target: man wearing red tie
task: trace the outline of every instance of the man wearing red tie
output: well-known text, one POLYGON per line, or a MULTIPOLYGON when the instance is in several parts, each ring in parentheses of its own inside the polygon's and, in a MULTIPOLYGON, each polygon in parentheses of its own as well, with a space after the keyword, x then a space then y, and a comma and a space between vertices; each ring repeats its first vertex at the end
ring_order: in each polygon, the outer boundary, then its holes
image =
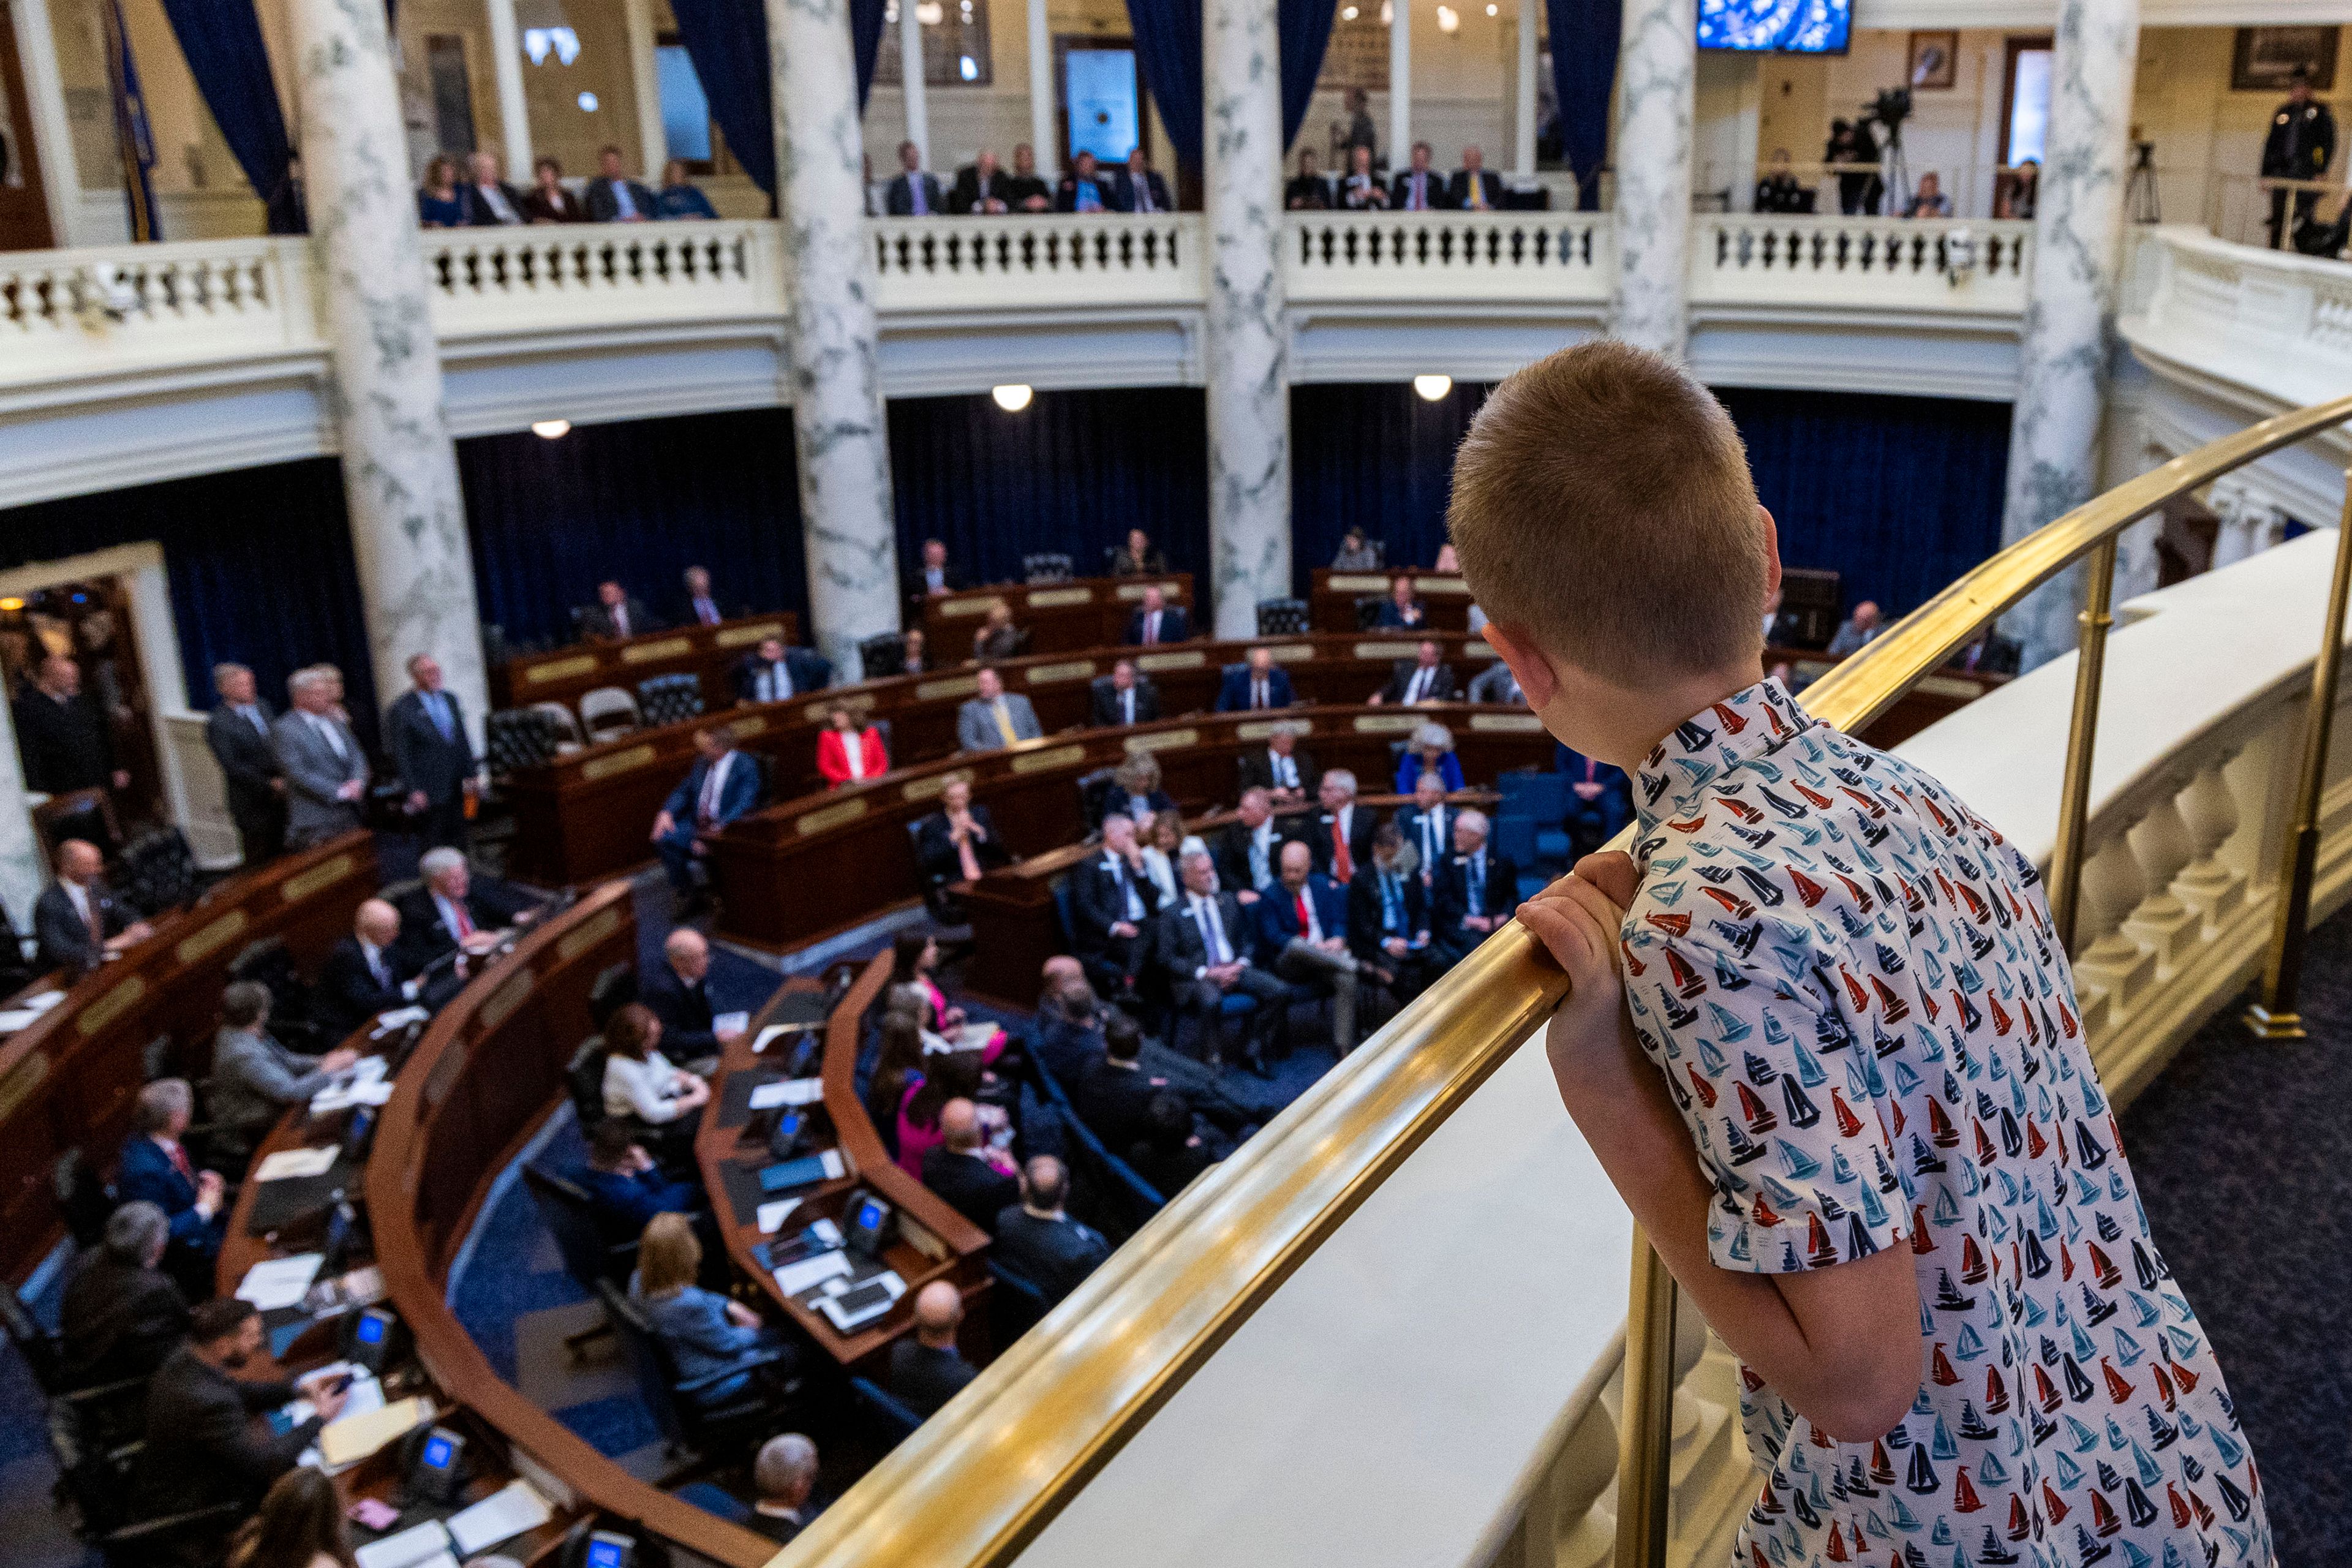
POLYGON ((534 912, 518 900, 472 887, 467 856, 453 847, 433 848, 419 859, 419 872, 424 885, 399 901, 401 943, 410 973, 419 973, 455 950, 468 958, 485 955, 497 946, 507 928, 529 922, 534 912))
POLYGON ((1314 869, 1311 845, 1293 840, 1280 849, 1278 883, 1254 905, 1259 923, 1261 950, 1274 956, 1276 974, 1297 984, 1328 984, 1332 988, 1335 1045, 1343 1056, 1354 1047, 1358 965, 1347 944, 1346 896, 1330 879, 1314 869))
POLYGON ((707 569, 699 565, 686 567, 683 576, 688 603, 688 622, 708 627, 718 625, 724 617, 713 595, 711 579, 707 569))
POLYGON ((1351 771, 1334 768, 1323 773, 1318 790, 1318 813, 1316 828, 1310 838, 1316 869, 1329 876, 1333 882, 1343 886, 1351 880, 1356 868, 1370 861, 1371 840, 1377 826, 1372 810, 1357 805, 1358 784, 1351 771))
POLYGON ((1139 608, 1130 618, 1126 640, 1129 645, 1148 647, 1187 640, 1191 634, 1188 614, 1181 606, 1168 606, 1164 591, 1157 584, 1143 589, 1139 608))
POLYGON ((1448 209, 1452 205, 1446 178, 1431 168, 1432 149, 1428 142, 1416 142, 1412 148, 1410 168, 1395 176, 1390 206, 1394 210, 1426 211, 1448 209))

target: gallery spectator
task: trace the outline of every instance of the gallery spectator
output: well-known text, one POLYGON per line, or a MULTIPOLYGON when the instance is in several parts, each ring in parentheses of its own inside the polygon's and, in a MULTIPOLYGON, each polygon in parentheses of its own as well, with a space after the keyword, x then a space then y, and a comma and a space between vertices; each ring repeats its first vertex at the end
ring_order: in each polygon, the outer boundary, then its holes
POLYGON ((1472 143, 1462 149, 1462 168, 1452 176, 1447 192, 1447 205, 1458 209, 1485 211, 1498 208, 1503 203, 1504 189, 1500 177, 1483 168, 1483 149, 1472 143))
POLYGON ((1941 191, 1939 174, 1931 169, 1921 174, 1912 200, 1904 215, 1909 218, 1948 218, 1952 216, 1949 199, 1941 191))
POLYGON ((1150 168, 1148 152, 1139 143, 1131 152, 1119 178, 1120 208, 1124 211, 1145 214, 1171 212, 1175 209, 1162 175, 1150 168))
POLYGON ((1372 153, 1370 146, 1357 145, 1350 148, 1349 169, 1339 184, 1338 205, 1348 211, 1383 210, 1388 206, 1388 196, 1372 167, 1372 153))
POLYGON ((901 172, 889 182, 885 197, 887 215, 894 216, 934 216, 947 211, 938 179, 922 169, 920 151, 913 141, 903 141, 897 150, 901 172))
POLYGON ((2027 158, 2002 174, 1997 183, 1993 216, 1997 219, 2032 221, 2038 211, 2039 160, 2027 158))
POLYGON ((982 149, 971 164, 959 170, 948 199, 950 212, 959 215, 1002 215, 1011 211, 1013 177, 1003 173, 992 150, 982 149))
POLYGON ((428 162, 421 180, 417 198, 419 226, 425 228, 454 228, 466 226, 466 205, 457 190, 457 172, 454 160, 438 154, 428 162))
POLYGON ((1816 199, 1815 192, 1799 183, 1791 171, 1791 159, 1788 149, 1780 148, 1773 152, 1766 174, 1756 184, 1753 205, 1755 212, 1768 214, 1802 214, 1813 211, 1816 199))
POLYGON ((1317 155, 1311 148, 1303 148, 1298 154, 1297 174, 1286 184, 1285 204, 1287 210, 1328 210, 1334 205, 1332 189, 1329 180, 1320 173, 1317 155))
POLYGON ((656 199, 656 216, 665 219, 716 219, 718 216, 705 194, 690 182, 684 160, 672 158, 667 162, 663 169, 662 187, 656 199))
POLYGON ((1831 166, 1870 165, 1856 172, 1840 172, 1837 175, 1841 211, 1843 216, 1877 216, 1885 187, 1875 167, 1879 154, 1877 143, 1868 126, 1840 119, 1832 121, 1822 162, 1831 166))
POLYGON ((1447 179, 1431 167, 1433 150, 1429 142, 1423 141, 1412 143, 1408 169, 1396 174, 1388 205, 1395 210, 1408 211, 1443 210, 1450 205, 1447 179))
POLYGON ((524 198, 525 217, 532 224, 564 224, 588 222, 587 212, 580 198, 562 184, 562 164, 553 157, 541 157, 534 163, 534 187, 524 198))
POLYGON ((1036 173, 1034 148, 1028 143, 1016 144, 1013 153, 1013 172, 1009 181, 1007 199, 1013 210, 1027 213, 1041 213, 1052 210, 1053 195, 1046 184, 1036 173))
POLYGON ((599 175, 590 183, 586 202, 591 218, 598 222, 629 222, 648 221, 656 214, 657 203, 655 194, 640 182, 628 178, 621 149, 609 143, 599 151, 599 175))
POLYGON ((1096 158, 1092 153, 1081 150, 1075 155, 1071 168, 1060 181, 1055 198, 1055 211, 1066 213, 1099 213, 1116 209, 1110 193, 1114 184, 1099 175, 1096 158))
POLYGON ((486 149, 472 153, 467 162, 470 180, 458 193, 465 205, 467 224, 476 226, 520 226, 526 221, 520 195, 503 179, 498 154, 486 149))

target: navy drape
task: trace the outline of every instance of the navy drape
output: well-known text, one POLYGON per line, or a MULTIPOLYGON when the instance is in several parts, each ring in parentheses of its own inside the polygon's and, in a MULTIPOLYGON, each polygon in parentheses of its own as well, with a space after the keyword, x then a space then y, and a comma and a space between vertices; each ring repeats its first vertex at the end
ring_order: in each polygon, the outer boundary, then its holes
POLYGON ((1622 19, 1622 0, 1546 0, 1556 94, 1561 117, 1565 155, 1579 184, 1579 205, 1583 210, 1599 210, 1601 191, 1600 174, 1608 159, 1612 96, 1616 74, 1622 19))
POLYGON ((251 0, 163 0, 163 5, 194 80, 232 153, 256 195, 267 200, 284 181, 292 153, 262 33, 251 0))
MULTIPOLYGON (((727 144, 742 168, 762 191, 773 196, 776 182, 770 49, 764 0, 671 0, 679 34, 727 144)), ((887 0, 850 0, 850 20, 859 106, 862 112, 874 78, 887 0)))
POLYGON ((1419 397, 1408 384, 1296 384, 1291 391, 1294 590, 1304 596, 1315 568, 1328 566, 1349 526, 1360 526, 1368 536, 1384 541, 1391 565, 1430 565, 1445 539, 1445 521, 1454 452, 1487 394, 1484 385, 1458 383, 1447 397, 1433 404, 1419 397))
POLYGON ((1304 121, 1320 69, 1333 24, 1337 0, 1279 0, 1278 19, 1284 149, 1287 152, 1304 121))
POLYGON ((1139 66, 1181 163, 1200 169, 1203 162, 1203 19, 1201 0, 1127 0, 1139 66))

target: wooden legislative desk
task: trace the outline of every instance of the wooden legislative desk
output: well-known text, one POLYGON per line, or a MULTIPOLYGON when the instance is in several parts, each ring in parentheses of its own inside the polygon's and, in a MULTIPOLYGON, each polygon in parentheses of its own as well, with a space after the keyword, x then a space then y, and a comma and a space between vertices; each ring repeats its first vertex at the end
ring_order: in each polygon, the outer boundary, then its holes
POLYGON ((1412 636, 1422 630, 1463 634, 1466 629, 1470 594, 1461 574, 1411 567, 1359 571, 1321 568, 1314 570, 1309 603, 1309 625, 1315 633, 1337 635, 1357 631, 1356 602, 1364 598, 1388 598, 1393 577, 1401 574, 1412 577, 1428 612, 1427 626, 1408 631, 1388 630, 1384 636, 1412 636))
MULTIPOLYGON (((756 1016, 748 1034, 726 1047, 695 1142, 698 1163, 731 1258, 803 1332, 845 1367, 870 1362, 911 1328, 914 1296, 939 1279, 955 1282, 966 1302, 967 1342, 986 1331, 977 1299, 990 1285, 981 1257, 990 1238, 895 1163, 858 1098, 855 1079, 862 1017, 887 982, 892 955, 887 951, 873 958, 826 1021, 823 1058, 824 1104, 847 1169, 844 1176, 805 1190, 777 1237, 789 1237, 818 1218, 840 1219, 854 1191, 868 1188, 896 1210, 896 1235, 880 1259, 904 1280, 908 1290, 886 1315, 845 1336, 826 1319, 783 1294, 755 1251, 763 1241, 754 1206, 747 1213, 730 1200, 728 1169, 752 1173, 770 1162, 763 1146, 741 1147, 739 1127, 719 1126, 729 1079, 766 1068, 776 1079, 793 1047, 789 1037, 773 1042, 765 1057, 753 1057, 750 1047, 776 1005, 756 1016)), ((968 1342, 966 1353, 985 1361, 984 1345, 968 1342)), ((866 1369, 879 1382, 885 1374, 877 1367, 866 1369)))
POLYGON ((1080 578, 1055 584, 992 585, 927 598, 923 603, 921 619, 929 659, 943 667, 971 658, 973 637, 995 603, 1009 606, 1014 626, 1029 633, 1033 655, 1099 648, 1123 642, 1128 624, 1148 587, 1160 586, 1170 605, 1186 607, 1198 628, 1199 617, 1190 574, 1171 573, 1122 577, 1080 578))
MULTIPOLYGON (((502 788, 517 820, 509 874, 540 886, 577 886, 644 864, 653 857, 648 836, 653 817, 694 763, 693 731, 717 720, 731 723, 740 747, 772 759, 772 788, 780 800, 814 795, 824 788, 814 763, 816 739, 833 700, 847 700, 872 718, 889 721, 893 773, 864 789, 886 788, 918 766, 955 753, 957 710, 975 691, 976 671, 958 668, 837 687, 776 704, 719 710, 698 721, 638 731, 507 775, 502 788)), ((1396 659, 1412 658, 1419 638, 1355 635, 1228 642, 1197 641, 1143 650, 1106 645, 1080 654, 1035 656, 998 665, 1007 690, 1028 696, 1047 735, 1089 723, 1091 681, 1130 656, 1158 688, 1164 716, 1203 712, 1214 706, 1225 665, 1242 663, 1252 647, 1265 646, 1290 676, 1301 703, 1360 703, 1389 680, 1396 659)), ((1488 645, 1454 633, 1436 637, 1464 684, 1493 661, 1488 645)))
POLYGON ((1520 709, 1447 704, 1415 707, 1318 707, 1267 713, 1213 714, 1029 742, 1004 751, 967 754, 896 773, 873 785, 774 805, 730 824, 712 845, 709 867, 724 902, 719 934, 756 947, 781 951, 850 927, 922 890, 907 829, 937 808, 937 796, 952 777, 971 780, 975 799, 989 806, 1006 848, 1020 858, 1081 841, 1087 832, 1076 784, 1080 775, 1146 752, 1158 757, 1169 794, 1191 815, 1235 797, 1237 755, 1261 744, 1274 723, 1286 721, 1307 727, 1300 743, 1322 769, 1349 768, 1375 789, 1393 777, 1392 744, 1431 720, 1450 727, 1465 775, 1484 782, 1512 767, 1550 765, 1554 743, 1533 714, 1520 709))
POLYGON ((349 931, 354 910, 379 885, 373 838, 356 832, 219 884, 192 906, 158 921, 153 936, 72 984, 65 998, 34 1024, 0 1043, 0 1275, 21 1280, 64 1233, 51 1177, 59 1154, 78 1145, 93 1166, 109 1173, 130 1126, 134 1097, 150 1077, 150 1046, 162 1041, 162 1073, 195 1078, 206 1071, 228 967, 249 943, 271 935, 284 939, 299 968, 314 971, 334 942, 349 931))
POLYGON ((797 642, 798 618, 791 611, 723 621, 715 626, 689 626, 606 642, 584 642, 545 652, 515 656, 488 672, 489 695, 494 708, 503 709, 551 700, 573 709, 583 691, 614 685, 634 693, 637 681, 658 676, 688 673, 700 678, 705 703, 713 708, 731 705, 735 697, 728 671, 761 640, 775 636, 789 645, 797 642))

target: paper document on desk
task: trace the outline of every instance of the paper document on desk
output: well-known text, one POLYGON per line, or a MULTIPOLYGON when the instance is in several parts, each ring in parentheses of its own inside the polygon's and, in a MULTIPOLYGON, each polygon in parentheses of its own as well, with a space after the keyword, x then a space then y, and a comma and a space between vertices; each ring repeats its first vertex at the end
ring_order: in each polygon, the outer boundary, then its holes
POLYGON ((362 1079, 356 1078, 350 1083, 331 1086, 316 1093, 309 1108, 313 1115, 323 1115, 360 1106, 379 1107, 388 1103, 395 1085, 381 1075, 381 1058, 365 1058, 379 1065, 375 1076, 362 1079))
POLYGON ((436 1562, 451 1562, 451 1533, 439 1520, 434 1520, 368 1544, 357 1547, 352 1553, 360 1568, 427 1568, 436 1562))
POLYGON ((761 1084, 752 1089, 749 1097, 748 1109, 756 1111, 779 1107, 798 1107, 816 1102, 823 1098, 822 1079, 809 1078, 761 1084))
POLYGON ((27 1027, 37 1021, 41 1015, 30 1009, 0 1010, 0 1035, 11 1034, 27 1027))
POLYGON ((548 1503, 528 1481, 517 1479, 499 1490, 447 1520, 447 1529, 457 1552, 468 1557, 492 1545, 545 1524, 553 1516, 548 1503))
POLYGON ((407 1027, 411 1024, 427 1019, 431 1015, 425 1007, 412 1005, 380 1014, 371 1031, 371 1038, 380 1038, 392 1032, 407 1027))
MULTIPOLYGON (((373 1373, 349 1362, 337 1362, 304 1375, 304 1383, 347 1374, 352 1379, 346 1392, 345 1402, 338 1415, 338 1421, 381 1409, 385 1403, 382 1384, 373 1373)), ((283 1408, 289 1431, 318 1414, 314 1402, 306 1397, 292 1401, 283 1408)))
POLYGON ((713 1019, 712 1027, 715 1034, 721 1036, 742 1033, 748 1029, 751 1015, 748 1011, 738 1010, 716 1015, 713 1019))
POLYGON ((299 1304, 315 1279, 323 1261, 323 1254, 315 1252, 261 1262, 248 1270, 236 1293, 237 1299, 245 1300, 265 1312, 299 1304))
POLYGON ((333 1166, 340 1152, 336 1146, 330 1145, 322 1148, 285 1150, 268 1156, 251 1172, 249 1179, 257 1183, 268 1183, 288 1179, 312 1177, 322 1174, 333 1166))
POLYGON ((785 1219, 798 1205, 799 1199, 783 1199, 760 1204, 757 1212, 757 1226, 762 1234, 772 1234, 780 1229, 785 1219))
POLYGON ((321 1429, 319 1447, 328 1467, 338 1470, 368 1458, 419 1425, 433 1420, 436 1412, 430 1398, 415 1395, 357 1415, 346 1415, 321 1429))
POLYGON ((850 1259, 843 1250, 831 1250, 774 1270, 774 1278, 780 1289, 788 1297, 796 1297, 835 1278, 849 1274, 851 1270, 850 1259))

